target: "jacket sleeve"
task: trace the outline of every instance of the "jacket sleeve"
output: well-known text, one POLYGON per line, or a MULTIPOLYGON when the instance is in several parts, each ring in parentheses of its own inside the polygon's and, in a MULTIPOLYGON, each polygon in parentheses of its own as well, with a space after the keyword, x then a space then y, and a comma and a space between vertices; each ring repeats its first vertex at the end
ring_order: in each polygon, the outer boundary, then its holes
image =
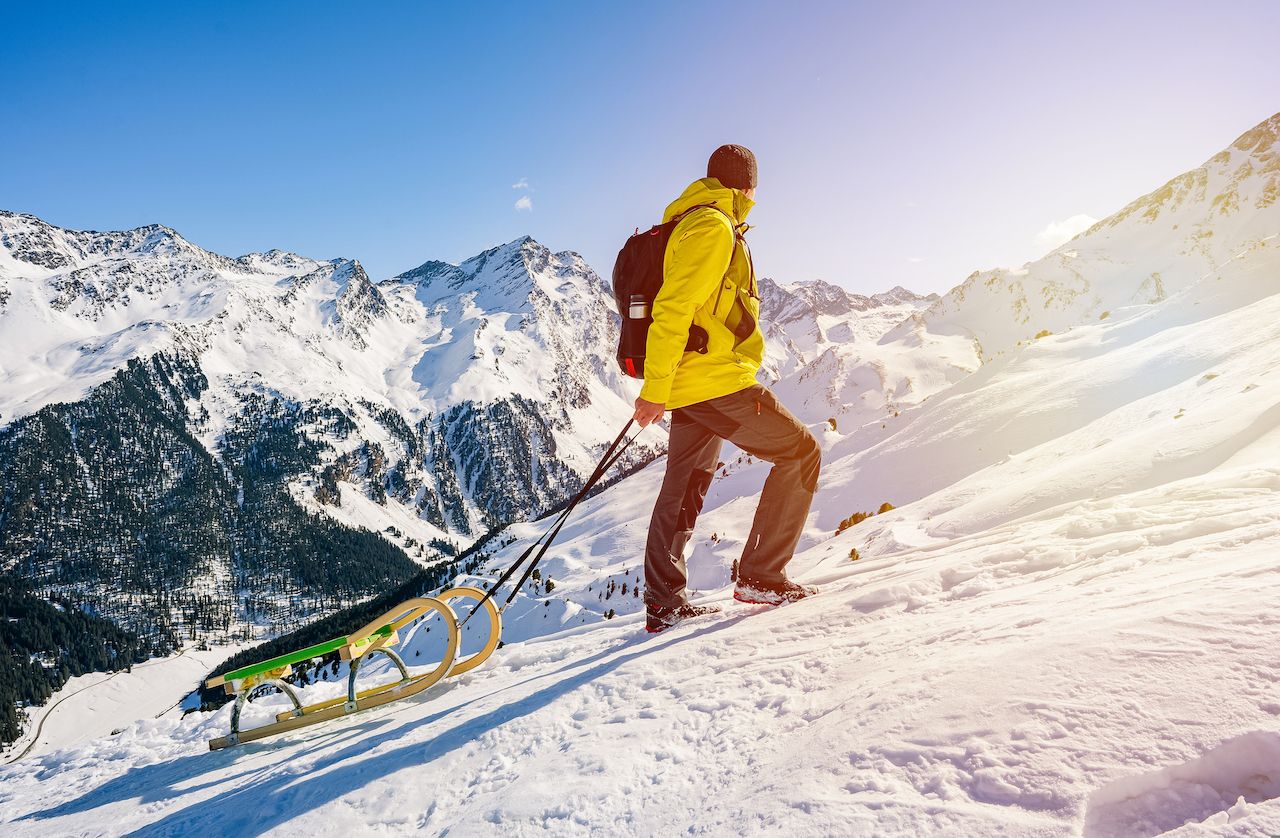
POLYGON ((648 331, 641 398, 647 401, 664 404, 668 401, 676 369, 683 355, 694 314, 715 292, 728 269, 733 253, 734 235, 728 222, 717 212, 699 212, 680 225, 678 238, 671 244, 664 265, 664 282, 652 306, 653 322, 648 331))

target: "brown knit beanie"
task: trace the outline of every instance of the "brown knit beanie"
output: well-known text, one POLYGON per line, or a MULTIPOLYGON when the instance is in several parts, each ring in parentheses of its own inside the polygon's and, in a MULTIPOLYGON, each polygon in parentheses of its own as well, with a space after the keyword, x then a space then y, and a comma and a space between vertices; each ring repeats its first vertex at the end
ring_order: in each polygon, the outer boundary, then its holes
POLYGON ((746 190, 757 186, 757 165, 755 155, 742 145, 728 144, 719 147, 712 154, 708 162, 707 176, 716 179, 724 186, 741 190, 746 190))

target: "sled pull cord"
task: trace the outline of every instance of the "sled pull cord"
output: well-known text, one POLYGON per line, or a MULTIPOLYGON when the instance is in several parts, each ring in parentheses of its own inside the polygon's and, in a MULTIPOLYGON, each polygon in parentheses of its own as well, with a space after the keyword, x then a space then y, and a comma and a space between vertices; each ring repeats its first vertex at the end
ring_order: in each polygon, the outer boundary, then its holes
POLYGON ((606 450, 600 461, 579 490, 541 536, 533 542, 499 578, 459 625, 460 629, 494 595, 501 586, 505 585, 520 567, 532 556, 534 557, 500 609, 500 614, 513 601, 517 593, 529 578, 533 570, 541 560, 575 507, 611 468, 639 434, 639 431, 630 438, 625 437, 635 420, 631 418, 606 450))

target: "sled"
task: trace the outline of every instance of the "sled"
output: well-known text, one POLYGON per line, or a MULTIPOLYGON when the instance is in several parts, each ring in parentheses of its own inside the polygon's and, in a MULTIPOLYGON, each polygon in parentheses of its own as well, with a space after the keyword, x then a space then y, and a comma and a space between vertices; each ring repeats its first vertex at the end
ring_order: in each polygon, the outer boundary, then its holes
POLYGON ((209 740, 209 750, 219 750, 348 715, 410 697, 445 679, 473 670, 485 662, 497 648, 501 632, 501 615, 492 598, 476 587, 455 587, 432 597, 418 597, 403 602, 349 636, 337 638, 210 678, 204 684, 209 688, 222 686, 227 694, 235 696, 229 735, 209 740), (292 666, 335 651, 350 664, 346 696, 303 706, 294 687, 284 680, 292 671, 292 666), (432 670, 411 676, 402 658, 393 649, 400 641, 399 631, 410 623, 434 612, 442 618, 447 634, 444 656, 432 670), (456 660, 460 642, 459 622, 450 604, 451 599, 472 598, 490 617, 490 634, 483 649, 462 660, 456 660), (242 712, 255 690, 269 685, 290 699, 293 709, 277 714, 275 722, 242 731, 240 724, 242 712), (363 662, 380 653, 392 661, 399 680, 357 690, 356 679, 363 662))
POLYGON ((500 643, 501 615, 529 579, 573 511, 638 436, 626 437, 635 420, 631 418, 607 449, 581 488, 560 511, 546 530, 500 576, 488 591, 460 585, 432 597, 424 596, 405 601, 351 635, 334 639, 211 678, 205 682, 208 688, 222 686, 229 695, 235 695, 230 735, 209 740, 209 750, 220 750, 355 713, 412 696, 444 679, 473 670, 490 657, 500 643), (334 652, 350 663, 347 695, 303 707, 293 686, 284 680, 292 671, 292 665, 334 652), (410 676, 403 660, 392 648, 399 643, 399 630, 433 611, 442 617, 448 634, 444 657, 432 671, 410 676), (245 730, 240 729, 241 714, 252 693, 264 685, 273 687, 289 699, 293 709, 276 715, 276 722, 245 730), (484 648, 460 662, 455 660, 460 643, 460 628, 482 610, 489 614, 491 631, 484 648), (362 663, 377 653, 390 658, 400 679, 362 690, 356 689, 356 678, 362 663), (466 597, 478 602, 460 624, 448 601, 466 597), (525 569, 500 608, 493 599, 498 589, 506 585, 523 565, 525 569))

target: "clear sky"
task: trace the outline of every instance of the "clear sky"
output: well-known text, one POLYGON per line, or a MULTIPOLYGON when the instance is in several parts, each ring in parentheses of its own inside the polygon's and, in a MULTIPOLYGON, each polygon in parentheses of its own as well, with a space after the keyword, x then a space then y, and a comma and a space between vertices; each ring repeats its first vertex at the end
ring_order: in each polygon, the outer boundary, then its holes
POLYGON ((866 293, 901 284, 919 291, 946 291, 975 269, 1023 263, 1049 249, 1047 229, 1075 216, 1102 217, 1210 156, 1280 107, 1280 2, 934 3, 732 2, 457 3, 0 3, 0 206, 73 228, 117 229, 161 221, 202 246, 229 255, 278 247, 321 258, 353 256, 381 279, 435 257, 455 261, 527 232, 554 249, 578 250, 606 276, 625 235, 652 222, 689 181, 703 175, 708 153, 721 142, 742 142, 758 154, 761 182, 751 238, 759 272, 785 281, 820 277, 866 293))

